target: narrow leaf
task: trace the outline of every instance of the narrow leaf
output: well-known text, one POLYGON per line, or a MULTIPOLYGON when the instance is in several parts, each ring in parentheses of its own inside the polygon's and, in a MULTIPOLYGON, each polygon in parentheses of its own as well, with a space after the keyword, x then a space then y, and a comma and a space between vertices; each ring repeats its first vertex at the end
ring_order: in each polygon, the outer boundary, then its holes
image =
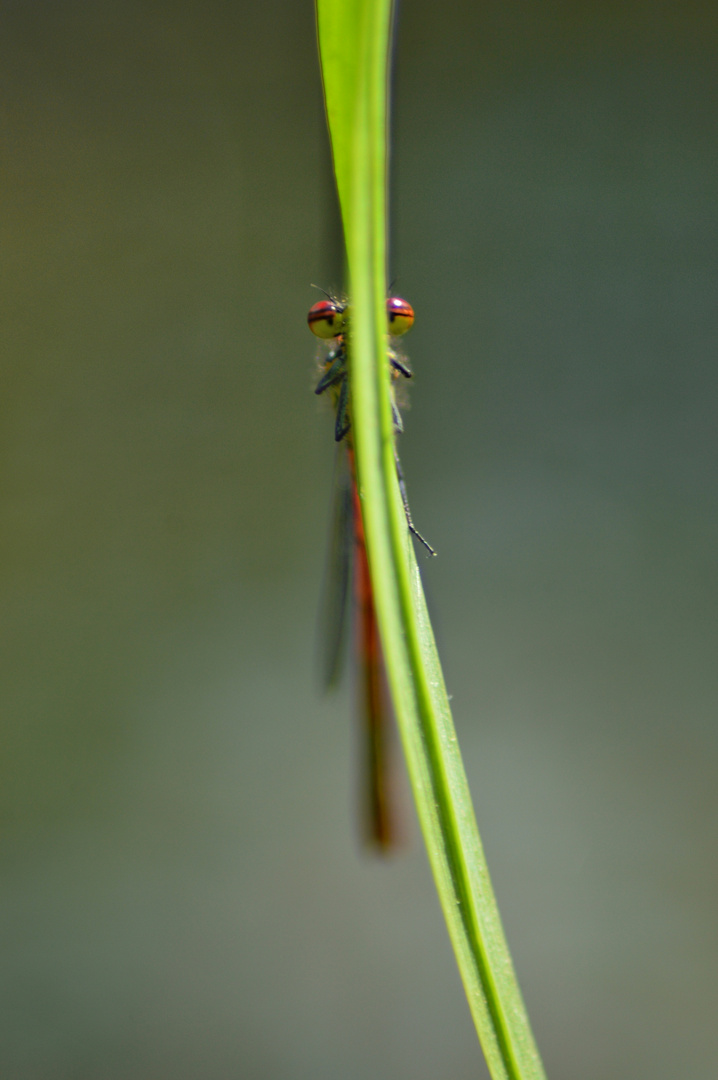
POLYGON ((386 250, 387 96, 392 10, 390 0, 317 0, 317 26, 328 123, 346 245, 352 312, 349 347, 353 436, 368 554, 387 672, 418 814, 444 915, 477 1031, 494 1080, 541 1080, 544 1074, 513 969, 483 853, 416 562, 397 483, 387 357, 386 308, 386 250))

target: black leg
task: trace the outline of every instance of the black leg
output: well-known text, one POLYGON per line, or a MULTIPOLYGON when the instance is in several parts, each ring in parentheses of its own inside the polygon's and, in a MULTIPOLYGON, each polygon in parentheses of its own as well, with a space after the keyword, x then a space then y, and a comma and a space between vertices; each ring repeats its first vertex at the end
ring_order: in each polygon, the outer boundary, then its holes
POLYGON ((346 435, 350 429, 351 423, 348 417, 348 408, 349 386, 346 376, 346 372, 344 372, 338 399, 335 426, 335 441, 340 442, 346 435))
POLYGON ((316 394, 321 394, 331 386, 336 384, 344 377, 346 372, 345 365, 345 357, 342 351, 333 360, 318 382, 315 391, 316 394))
POLYGON ((393 368, 408 379, 413 378, 413 372, 397 354, 391 352, 389 355, 390 363, 393 368))
POLYGON ((435 556, 436 552, 418 531, 414 525, 408 502, 403 472, 397 452, 395 451, 395 462, 400 491, 401 495, 408 527, 410 531, 416 538, 426 549, 431 556, 435 556))

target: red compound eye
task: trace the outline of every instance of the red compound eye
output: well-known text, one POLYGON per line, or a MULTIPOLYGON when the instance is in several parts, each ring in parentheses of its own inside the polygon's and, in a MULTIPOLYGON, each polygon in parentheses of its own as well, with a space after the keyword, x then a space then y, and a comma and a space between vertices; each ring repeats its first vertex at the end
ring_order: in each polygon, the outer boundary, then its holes
POLYGON ((405 333, 412 327, 415 317, 413 307, 406 301, 397 297, 390 297, 387 301, 388 333, 392 336, 399 336, 405 333))
POLYGON ((344 331, 346 322, 346 307, 336 301, 330 300, 322 300, 313 305, 308 312, 307 320, 310 328, 315 335, 324 339, 329 339, 337 336, 344 331))

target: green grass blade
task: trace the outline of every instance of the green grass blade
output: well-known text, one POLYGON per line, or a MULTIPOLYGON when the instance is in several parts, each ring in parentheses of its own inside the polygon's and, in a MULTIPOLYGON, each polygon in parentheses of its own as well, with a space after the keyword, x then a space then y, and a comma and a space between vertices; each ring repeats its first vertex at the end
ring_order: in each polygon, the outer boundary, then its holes
POLYGON ((390 0, 317 0, 317 25, 328 123, 345 237, 352 304, 351 337, 349 345, 353 436, 368 553, 387 672, 418 814, 444 915, 473 1017, 494 1080, 541 1080, 544 1075, 510 958, 483 853, 414 554, 397 485, 386 351, 386 254, 387 90, 392 9, 390 0))

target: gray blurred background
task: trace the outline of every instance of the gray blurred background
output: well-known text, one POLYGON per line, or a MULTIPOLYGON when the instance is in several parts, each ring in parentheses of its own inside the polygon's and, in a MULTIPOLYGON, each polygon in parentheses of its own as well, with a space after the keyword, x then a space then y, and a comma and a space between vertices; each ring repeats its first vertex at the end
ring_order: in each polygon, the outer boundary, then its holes
MULTIPOLYGON (((327 700, 316 689, 314 639, 332 476, 332 421, 311 393, 315 344, 304 323, 314 283, 339 284, 334 210, 310 2, 60 2, 2 3, 0 37, 2 164, 2 392, 0 399, 2 942, 0 1073, 4 1080, 482 1077, 486 1076, 418 836, 396 861, 377 863, 362 852, 355 823, 356 767, 350 690, 327 700)), ((718 22, 713 5, 405 2, 400 15, 396 79, 392 274, 418 314, 408 347, 417 375, 402 451, 416 523, 441 553, 423 566, 489 864, 530 1014, 551 1080, 714 1078, 718 1066, 716 762, 718 287, 718 22)))

